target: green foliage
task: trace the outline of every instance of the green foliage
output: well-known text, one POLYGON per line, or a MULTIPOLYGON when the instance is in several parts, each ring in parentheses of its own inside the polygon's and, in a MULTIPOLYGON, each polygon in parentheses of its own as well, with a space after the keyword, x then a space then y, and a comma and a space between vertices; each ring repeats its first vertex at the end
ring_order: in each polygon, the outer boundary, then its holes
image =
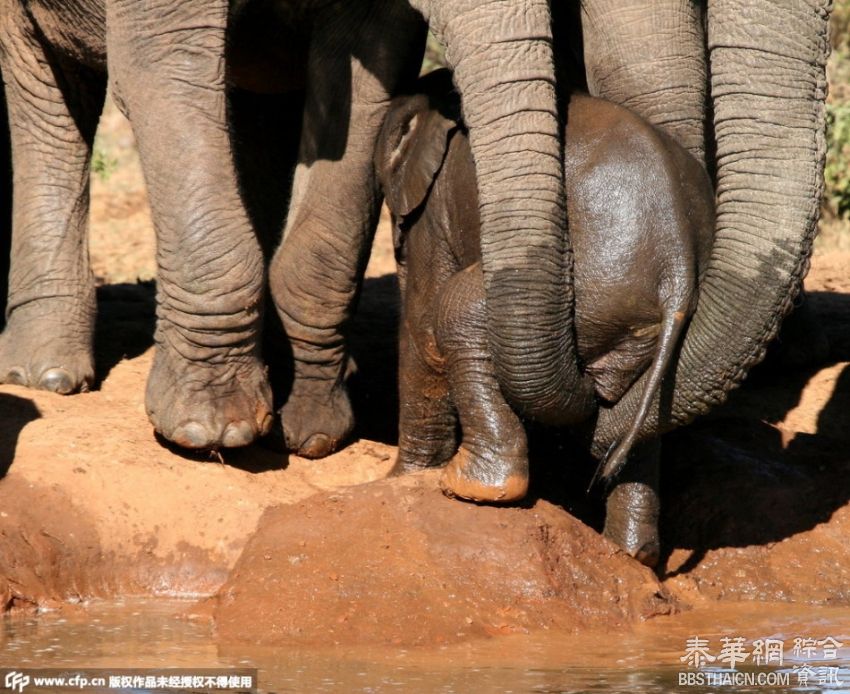
POLYGON ((107 182, 112 174, 117 168, 118 164, 118 160, 110 155, 109 153, 99 146, 95 145, 92 155, 91 168, 92 173, 98 177, 101 182, 107 182))
POLYGON ((830 34, 833 51, 828 65, 828 76, 830 93, 826 109, 827 123, 827 139, 828 149, 825 168, 824 212, 833 219, 850 220, 850 0, 836 0, 830 22, 830 34))
POLYGON ((827 104, 827 131, 828 149, 825 168, 825 203, 829 211, 836 217, 845 217, 850 216, 850 101, 827 104))
POLYGON ((444 54, 444 47, 429 31, 427 39, 426 50, 421 71, 423 75, 442 67, 446 66, 444 54))

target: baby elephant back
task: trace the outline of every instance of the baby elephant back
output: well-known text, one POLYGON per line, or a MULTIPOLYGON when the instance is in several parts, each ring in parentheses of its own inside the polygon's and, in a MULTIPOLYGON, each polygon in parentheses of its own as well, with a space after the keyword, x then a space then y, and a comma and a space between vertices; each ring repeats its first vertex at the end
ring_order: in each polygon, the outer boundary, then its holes
POLYGON ((565 173, 571 236, 577 256, 591 243, 596 254, 605 248, 626 252, 642 247, 681 249, 682 243, 695 248, 695 258, 700 275, 707 265, 713 240, 715 209, 713 186, 701 163, 671 137, 626 108, 602 99, 576 94, 571 97, 565 133, 565 173))

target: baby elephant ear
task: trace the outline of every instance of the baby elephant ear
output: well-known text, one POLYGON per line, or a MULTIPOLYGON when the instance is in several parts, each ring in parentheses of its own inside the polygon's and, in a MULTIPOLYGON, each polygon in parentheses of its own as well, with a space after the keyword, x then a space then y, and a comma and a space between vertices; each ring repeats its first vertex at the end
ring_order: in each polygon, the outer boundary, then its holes
POLYGON ((429 104, 429 99, 422 94, 411 98, 392 111, 385 124, 378 150, 379 159, 376 163, 388 207, 395 217, 400 219, 408 215, 423 204, 444 161, 451 136, 458 127, 457 121, 429 104))

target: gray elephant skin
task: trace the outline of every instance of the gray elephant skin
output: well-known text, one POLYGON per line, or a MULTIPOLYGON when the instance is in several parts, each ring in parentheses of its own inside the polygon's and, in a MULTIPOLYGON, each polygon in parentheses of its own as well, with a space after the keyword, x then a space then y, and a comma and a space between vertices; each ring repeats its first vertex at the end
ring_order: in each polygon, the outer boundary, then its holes
POLYGON ((360 2, 350 9, 321 3, 136 2, 116 0, 22 1, 0 1, 0 61, 6 81, 14 160, 13 244, 6 328, 0 340, 0 379, 66 393, 88 388, 93 379, 92 336, 95 314, 94 287, 87 254, 88 184, 91 147, 109 76, 114 99, 131 121, 140 152, 157 235, 158 297, 155 355, 145 402, 154 427, 170 440, 187 447, 239 446, 270 430, 273 402, 259 343, 266 272, 263 254, 274 246, 284 224, 292 172, 299 154, 309 172, 296 174, 298 194, 290 226, 344 230, 344 267, 361 265, 378 200, 366 168, 373 120, 379 122, 388 90, 409 71, 415 77, 424 31, 421 18, 403 3, 360 2), (251 161, 285 159, 277 176, 252 177, 251 161), (276 120, 282 136, 261 144, 255 132, 259 124, 276 120), (304 86, 311 70, 322 77, 307 94, 304 86), (325 195, 328 178, 338 177, 334 195, 325 195), (299 146, 301 112, 310 123, 299 146), (257 234, 274 226, 270 239, 257 234))
MULTIPOLYGON (((513 502, 525 496, 529 481, 528 452, 523 424, 503 397, 493 370, 487 342, 475 164, 460 120, 460 107, 448 71, 438 71, 422 79, 419 94, 394 101, 376 150, 376 168, 392 215, 403 295, 399 383, 401 404, 398 472, 445 464, 440 484, 448 494, 479 502, 513 502), (460 420, 463 441, 455 451, 456 413, 460 420)), ((611 457, 626 459, 674 356, 686 321, 696 307, 698 278, 709 262, 715 223, 713 188, 704 167, 669 136, 613 103, 577 94, 569 98, 564 153, 567 209, 574 252, 575 324, 579 356, 600 400, 613 405, 648 369, 641 409, 611 457)), ((656 490, 631 486, 614 494, 630 493, 633 522, 619 518, 615 507, 605 531, 645 563, 655 564, 659 552, 656 490)))
MULTIPOLYGON (((10 379, 65 391, 90 381, 93 295, 85 250, 88 154, 108 65, 114 94, 133 122, 151 195, 160 269, 157 350, 146 399, 151 418, 164 435, 188 446, 241 445, 266 429, 271 421, 269 391, 258 349, 263 283, 262 250, 241 197, 226 117, 228 79, 254 92, 306 87, 304 121, 283 242, 269 269, 272 295, 294 354, 294 377, 282 422, 291 449, 318 456, 335 448, 351 429, 351 413, 344 387, 345 347, 341 335, 358 288, 379 203, 370 156, 390 96, 414 69, 419 19, 404 2, 324 3, 194 1, 180 2, 5 0, 0 5, 0 60, 6 81, 16 167, 13 256, 6 329, 0 345, 0 365, 10 379), (312 27, 308 46, 303 39, 302 20, 312 27)), ((478 177, 487 333, 497 379, 509 401, 520 413, 545 420, 548 412, 580 420, 595 412, 595 389, 579 363, 573 323, 572 254, 565 228, 555 70, 579 45, 591 92, 626 106, 672 134, 715 172, 718 203, 716 239, 699 304, 683 342, 669 397, 652 406, 640 434, 647 437, 690 420, 724 399, 759 359, 792 302, 808 263, 821 189, 828 0, 710 0, 706 7, 690 0, 586 1, 528 2, 414 0, 413 4, 447 46, 447 61, 455 71, 478 177), (565 326, 528 341, 537 324, 565 326)), ((636 387, 614 406, 599 409, 594 445, 601 452, 622 438, 639 405, 636 387)))
MULTIPOLYGON (((640 0, 624 6, 598 0, 553 2, 555 53, 560 75, 576 74, 575 63, 584 64, 589 93, 620 103, 672 135, 708 167, 713 176, 718 204, 714 245, 696 311, 684 337, 679 357, 662 394, 650 409, 642 430, 647 437, 685 423, 723 401, 764 355, 764 351, 796 297, 808 264, 819 212, 825 144, 824 129, 825 63, 829 50, 827 31, 831 2, 761 1, 660 2, 640 0)), ((505 389, 522 413, 544 415, 549 408, 545 388, 554 382, 563 391, 562 372, 574 378, 566 392, 588 388, 586 375, 576 371, 572 333, 567 331, 563 340, 567 348, 555 349, 544 359, 538 357, 543 347, 523 356, 532 375, 525 381, 538 385, 537 398, 505 389), (558 355, 568 354, 568 367, 557 366, 558 355)), ((629 391, 616 405, 601 407, 595 421, 594 450, 600 457, 625 435, 639 407, 645 383, 629 391)), ((604 470, 609 478, 617 472, 613 465, 604 470)), ((508 379, 497 368, 503 388, 508 379)))
MULTIPOLYGON (((11 210, 12 188, 11 153, 8 129, 8 121, 4 91, 0 87, 0 326, 5 325, 5 305, 8 286, 9 259, 11 240, 11 210)), ((0 85, 2 85, 2 72, 0 72, 0 85)))
MULTIPOLYGON (((252 217, 274 218, 275 214, 250 214, 244 199, 252 194, 234 166, 243 132, 229 133, 228 87, 272 95, 305 89, 303 119, 289 209, 279 219, 285 238, 269 269, 271 292, 294 356, 294 378, 282 415, 288 445, 305 455, 323 455, 338 446, 351 429, 352 417, 344 387, 345 351, 341 331, 350 314, 378 216, 379 198, 371 163, 375 140, 392 93, 418 70, 424 36, 423 16, 443 40, 467 101, 469 127, 480 134, 472 148, 482 159, 519 162, 534 199, 529 209, 499 203, 484 212, 485 237, 504 237, 504 215, 514 219, 510 229, 545 227, 564 212, 556 154, 558 146, 549 6, 545 0, 511 2, 374 0, 356 3, 201 0, 181 2, 118 0, 4 0, 0 6, 0 56, 9 103, 16 176, 8 318, 0 349, 1 379, 67 393, 89 386, 93 372, 91 338, 96 304, 86 250, 89 157, 109 72, 112 94, 133 125, 148 186, 157 235, 158 307, 155 356, 145 401, 155 429, 173 441, 188 447, 241 446, 270 428, 271 398, 259 347, 265 268, 252 217), (491 151, 495 134, 505 151, 491 151)), ((505 183, 484 175, 484 198, 507 200, 505 183)))

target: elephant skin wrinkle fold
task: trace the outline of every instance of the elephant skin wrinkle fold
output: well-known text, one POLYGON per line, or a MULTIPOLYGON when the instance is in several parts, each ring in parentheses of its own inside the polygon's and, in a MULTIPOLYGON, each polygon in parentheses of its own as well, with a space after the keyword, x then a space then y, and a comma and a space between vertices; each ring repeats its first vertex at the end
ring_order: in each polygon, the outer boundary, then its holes
MULTIPOLYGON (((398 473, 445 464, 441 485, 447 494, 478 502, 511 503, 524 498, 529 484, 529 461, 524 424, 501 389, 486 334, 485 285, 479 253, 480 223, 476 194, 476 172, 450 73, 442 70, 422 78, 418 95, 396 99, 384 126, 374 160, 393 220, 403 304, 400 346, 400 423, 398 473), (455 446, 459 419, 462 443, 455 446)), ((630 455, 648 411, 673 363, 688 318, 698 303, 698 283, 710 255, 715 222, 713 190, 702 164, 664 133, 621 106, 575 93, 569 99, 565 136, 564 163, 570 234, 575 254, 576 332, 579 355, 600 402, 616 403, 646 371, 652 375, 642 394, 643 405, 625 436, 602 462, 603 473, 622 466, 630 455)), ((648 443, 639 449, 611 493, 606 534, 650 566, 658 560, 658 451, 648 443)), ((580 413, 546 412, 544 423, 580 421, 580 413)), ((562 326, 541 324, 536 332, 559 331, 562 326)))

